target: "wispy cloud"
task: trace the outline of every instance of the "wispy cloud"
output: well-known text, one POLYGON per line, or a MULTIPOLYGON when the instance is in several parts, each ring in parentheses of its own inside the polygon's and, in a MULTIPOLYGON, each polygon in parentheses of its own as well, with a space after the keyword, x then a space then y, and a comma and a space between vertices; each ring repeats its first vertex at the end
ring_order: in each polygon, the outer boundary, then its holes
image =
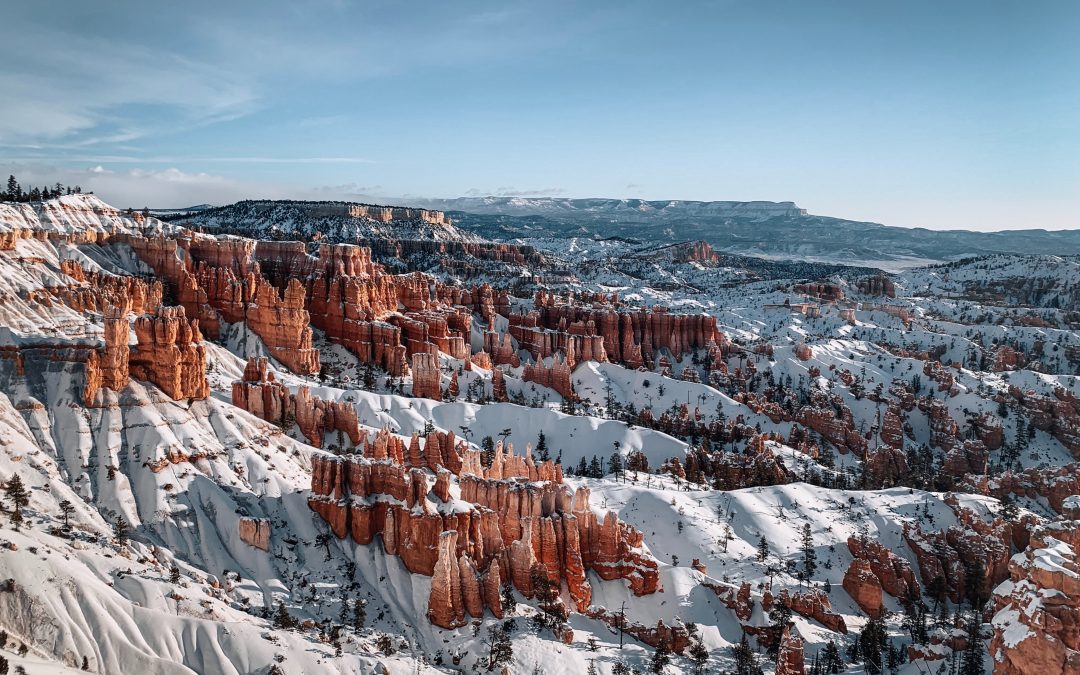
POLYGON ((146 157, 123 155, 74 155, 39 154, 31 155, 8 157, 8 161, 71 161, 85 163, 150 164, 193 164, 216 163, 261 164, 375 164, 374 160, 358 157, 278 157, 256 156, 212 157, 146 157))

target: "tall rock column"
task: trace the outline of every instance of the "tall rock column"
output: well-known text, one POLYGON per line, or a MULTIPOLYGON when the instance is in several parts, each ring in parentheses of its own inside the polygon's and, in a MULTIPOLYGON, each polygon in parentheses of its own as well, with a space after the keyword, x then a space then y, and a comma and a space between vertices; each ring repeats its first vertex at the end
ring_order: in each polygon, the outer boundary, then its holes
POLYGON ((195 398, 200 399, 209 396, 209 388, 206 376, 206 356, 197 320, 187 320, 183 306, 171 307, 159 307, 155 314, 141 316, 135 322, 135 329, 138 345, 128 358, 132 377, 152 382, 173 399, 195 398))

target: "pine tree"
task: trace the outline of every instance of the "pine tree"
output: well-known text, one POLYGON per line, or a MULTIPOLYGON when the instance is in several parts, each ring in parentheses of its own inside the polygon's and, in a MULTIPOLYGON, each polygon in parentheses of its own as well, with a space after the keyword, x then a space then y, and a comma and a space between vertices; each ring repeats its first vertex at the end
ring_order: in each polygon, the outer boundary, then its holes
POLYGON ((817 558, 811 528, 809 523, 804 523, 802 531, 803 570, 806 578, 810 580, 817 568, 817 558))
POLYGON ((18 531, 23 519, 22 508, 28 506, 29 502, 29 494, 19 475, 15 474, 7 483, 5 487, 8 497, 12 502, 14 510, 11 520, 15 530, 18 531))
POLYGON ((617 450, 611 454, 608 462, 609 466, 609 469, 616 478, 617 479, 621 479, 623 474, 623 462, 621 453, 617 450))
POLYGON ((871 675, 881 675, 883 671, 883 665, 881 655, 886 646, 887 636, 883 620, 872 616, 865 625, 859 635, 860 653, 867 672, 871 675))
POLYGON ((777 599, 774 603, 769 613, 769 617, 772 623, 770 627, 770 632, 774 634, 776 639, 772 640, 768 649, 768 653, 772 656, 776 656, 779 649, 780 638, 785 628, 791 623, 792 615, 792 610, 783 599, 777 599))
POLYGON ((692 623, 687 623, 686 628, 690 638, 690 643, 688 655, 692 665, 692 671, 694 675, 703 675, 709 659, 709 652, 702 640, 696 624, 692 623))
POLYGON ((6 194, 8 199, 15 202, 21 193, 21 189, 14 175, 9 175, 9 178, 7 182, 7 189, 6 194))
POLYGON ((542 430, 539 433, 535 452, 540 462, 550 461, 550 455, 546 440, 546 436, 542 430))
POLYGON ((757 658, 753 650, 750 646, 745 633, 744 633, 739 643, 730 649, 735 662, 735 675, 760 675, 763 671, 758 663, 757 658))
POLYGON ((127 543, 129 526, 126 520, 121 516, 117 516, 113 525, 114 536, 118 544, 122 549, 127 543))
POLYGON ((343 624, 348 622, 350 614, 349 609, 350 609, 349 596, 347 591, 343 591, 340 602, 339 613, 339 621, 343 624))
POLYGON ((354 630, 359 631, 363 629, 366 621, 366 601, 358 597, 353 604, 353 626, 354 630))
POLYGON ((833 640, 829 640, 823 649, 822 654, 821 665, 823 673, 834 675, 842 672, 845 668, 845 664, 840 651, 837 645, 833 640))
POLYGON ((969 637, 967 646, 963 652, 961 659, 960 675, 984 675, 984 646, 980 620, 977 613, 973 610, 967 620, 969 637))
POLYGON ((670 648, 666 640, 662 640, 655 649, 650 661, 649 668, 651 673, 656 674, 662 673, 671 660, 671 655, 670 648))
POLYGON ((289 629, 295 627, 296 623, 295 619, 290 615, 283 600, 279 599, 276 608, 274 619, 274 625, 276 628, 289 629))
POLYGON ((503 626, 489 626, 487 633, 488 636, 485 642, 488 647, 488 657, 487 670, 490 671, 494 670, 500 666, 505 665, 511 662, 513 657, 513 649, 509 633, 504 624, 503 626))
POLYGON ((180 569, 175 564, 170 567, 170 583, 175 584, 180 584, 181 576, 180 569))
POLYGON ((596 455, 594 455, 589 465, 588 472, 589 476, 593 478, 603 478, 603 472, 599 461, 596 455))
POLYGON ((501 588, 501 597, 500 601, 502 610, 505 615, 508 615, 512 613, 516 605, 516 600, 514 596, 514 591, 513 586, 509 583, 504 583, 501 588))
POLYGON ((759 540, 757 550, 758 550, 757 559, 760 562, 764 562, 768 558, 770 551, 769 545, 764 535, 762 535, 759 540))

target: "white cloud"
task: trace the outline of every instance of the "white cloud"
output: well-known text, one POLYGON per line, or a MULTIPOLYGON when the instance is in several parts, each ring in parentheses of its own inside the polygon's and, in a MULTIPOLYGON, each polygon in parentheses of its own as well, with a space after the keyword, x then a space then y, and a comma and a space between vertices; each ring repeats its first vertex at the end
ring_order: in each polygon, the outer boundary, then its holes
POLYGON ((79 185, 86 191, 92 191, 108 203, 119 208, 131 207, 176 208, 205 203, 220 205, 244 199, 297 199, 375 201, 380 199, 381 186, 367 186, 354 183, 309 188, 265 182, 244 181, 206 172, 187 172, 175 167, 112 169, 100 164, 80 169, 41 163, 22 163, 0 162, 0 175, 14 174, 22 185, 26 187, 52 185, 58 181, 70 186, 79 185))

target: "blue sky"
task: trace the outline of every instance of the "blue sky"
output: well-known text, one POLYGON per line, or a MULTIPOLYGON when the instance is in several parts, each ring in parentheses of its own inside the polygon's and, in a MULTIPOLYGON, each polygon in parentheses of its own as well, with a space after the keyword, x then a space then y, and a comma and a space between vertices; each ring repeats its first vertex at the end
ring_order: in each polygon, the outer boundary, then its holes
POLYGON ((989 229, 1080 226, 1080 2, 717 1, 713 2, 349 2, 345 0, 155 3, 37 1, 4 3, 0 39, 0 172, 16 171, 25 182, 81 182, 120 206, 174 206, 260 196, 391 199, 496 194, 795 201, 811 212, 909 226, 989 229))

